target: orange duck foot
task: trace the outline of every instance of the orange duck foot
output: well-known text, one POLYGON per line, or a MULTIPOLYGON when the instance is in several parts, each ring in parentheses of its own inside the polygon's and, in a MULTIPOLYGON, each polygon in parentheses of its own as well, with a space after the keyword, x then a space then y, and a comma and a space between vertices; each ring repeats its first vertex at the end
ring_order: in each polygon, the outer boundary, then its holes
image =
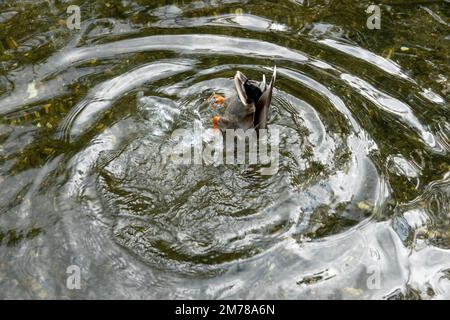
POLYGON ((220 118, 220 117, 216 115, 214 116, 213 117, 213 129, 217 129, 219 128, 218 126, 218 122, 220 118))
POLYGON ((210 100, 212 103, 216 103, 221 105, 223 106, 224 101, 224 97, 220 95, 214 93, 211 97, 210 100))
POLYGON ((223 108, 225 107, 224 104, 224 97, 220 95, 216 94, 213 94, 209 100, 209 104, 211 116, 212 116, 213 128, 216 129, 218 128, 219 115, 219 111, 223 108))

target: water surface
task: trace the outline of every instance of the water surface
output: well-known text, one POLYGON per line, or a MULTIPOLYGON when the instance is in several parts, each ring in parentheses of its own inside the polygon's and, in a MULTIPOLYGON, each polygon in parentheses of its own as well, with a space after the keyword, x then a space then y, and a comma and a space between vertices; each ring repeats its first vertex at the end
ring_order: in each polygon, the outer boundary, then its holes
POLYGON ((368 1, 296 0, 112 1, 0 1, 0 297, 33 299, 70 298, 319 299, 450 299, 450 213, 449 20, 449 1, 381 1, 381 30, 371 30, 366 27, 368 1), (280 132, 280 164, 275 175, 261 175, 257 165, 178 165, 164 160, 173 145, 173 130, 212 127, 206 100, 215 92, 227 95, 233 92, 233 74, 239 69, 254 80, 270 74, 275 63, 279 67, 270 124, 280 132), (66 24, 68 4, 81 6, 81 30, 70 30, 66 24), (81 289, 68 290, 66 269, 73 264, 81 268, 81 289))

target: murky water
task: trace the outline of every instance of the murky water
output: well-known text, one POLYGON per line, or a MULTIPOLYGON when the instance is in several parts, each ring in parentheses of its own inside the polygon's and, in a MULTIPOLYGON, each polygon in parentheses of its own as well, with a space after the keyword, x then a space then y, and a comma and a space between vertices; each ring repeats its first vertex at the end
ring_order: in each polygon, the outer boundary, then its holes
POLYGON ((450 298, 450 217, 449 16, 449 1, 382 1, 380 30, 369 30, 366 23, 370 1, 292 0, 262 1, 207 0, 201 1, 107 1, 76 1, 81 9, 81 30, 68 30, 66 1, 0 1, 0 298, 272 298, 277 299, 358 298, 450 298), (178 165, 165 161, 174 129, 210 128, 211 120, 206 101, 214 91, 226 95, 233 91, 233 74, 239 69, 255 80, 269 74, 275 63, 279 67, 270 124, 280 132, 280 160, 277 174, 261 176, 256 165, 178 165), (71 264, 81 268, 81 289, 69 291, 66 271, 71 264))

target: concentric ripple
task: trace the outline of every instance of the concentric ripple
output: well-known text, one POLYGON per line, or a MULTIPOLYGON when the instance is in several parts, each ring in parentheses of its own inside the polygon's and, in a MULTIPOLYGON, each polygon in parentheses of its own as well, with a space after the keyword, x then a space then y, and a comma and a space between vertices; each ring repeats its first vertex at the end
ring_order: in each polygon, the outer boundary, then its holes
MULTIPOLYGON (((414 74, 414 67, 370 47, 371 38, 363 23, 359 32, 345 22, 326 21, 328 11, 291 1, 264 14, 258 5, 249 2, 248 8, 235 1, 208 1, 166 6, 146 6, 133 2, 123 8, 113 1, 117 11, 124 10, 117 18, 97 16, 84 20, 79 33, 69 33, 62 26, 49 36, 47 31, 37 31, 20 50, 33 54, 51 38, 56 49, 17 68, 5 63, 7 71, 0 75, 0 232, 0 287, 3 297, 54 298, 412 298, 450 298, 449 151, 450 124, 445 89, 414 74), (214 164, 178 164, 168 160, 176 143, 172 135, 177 128, 194 132, 212 127, 207 101, 214 92, 227 96, 234 92, 233 74, 239 69, 254 80, 270 74, 275 64, 278 70, 269 126, 279 131, 279 165, 271 175, 261 175, 261 165, 214 164), (71 291, 66 288, 66 267, 77 264, 83 273, 81 290, 71 291), (305 20, 301 28, 291 15, 286 22, 278 13, 289 8, 302 18, 313 9, 319 21, 305 20), (368 40, 357 42, 351 35, 365 33, 368 40)), ((0 12, 0 24, 15 23, 15 11, 0 12)), ((364 13, 363 5, 350 10, 364 13)), ((428 17, 434 6, 422 10, 428 17)), ((340 5, 329 2, 329 11, 340 5)))

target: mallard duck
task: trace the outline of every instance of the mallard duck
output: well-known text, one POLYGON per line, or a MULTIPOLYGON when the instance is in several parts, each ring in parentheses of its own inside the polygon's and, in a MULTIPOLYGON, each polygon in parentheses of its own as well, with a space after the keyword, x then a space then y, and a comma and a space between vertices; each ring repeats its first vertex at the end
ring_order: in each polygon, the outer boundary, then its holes
POLYGON ((265 75, 263 75, 263 80, 259 82, 253 80, 249 80, 242 72, 237 71, 234 79, 236 93, 226 98, 216 94, 214 94, 210 100, 210 107, 212 111, 213 119, 213 127, 221 129, 241 129, 245 130, 253 128, 258 131, 267 128, 268 114, 269 108, 271 103, 273 87, 276 79, 276 67, 275 65, 271 81, 267 86, 265 75), (219 110, 225 108, 224 116, 220 115, 219 110))

